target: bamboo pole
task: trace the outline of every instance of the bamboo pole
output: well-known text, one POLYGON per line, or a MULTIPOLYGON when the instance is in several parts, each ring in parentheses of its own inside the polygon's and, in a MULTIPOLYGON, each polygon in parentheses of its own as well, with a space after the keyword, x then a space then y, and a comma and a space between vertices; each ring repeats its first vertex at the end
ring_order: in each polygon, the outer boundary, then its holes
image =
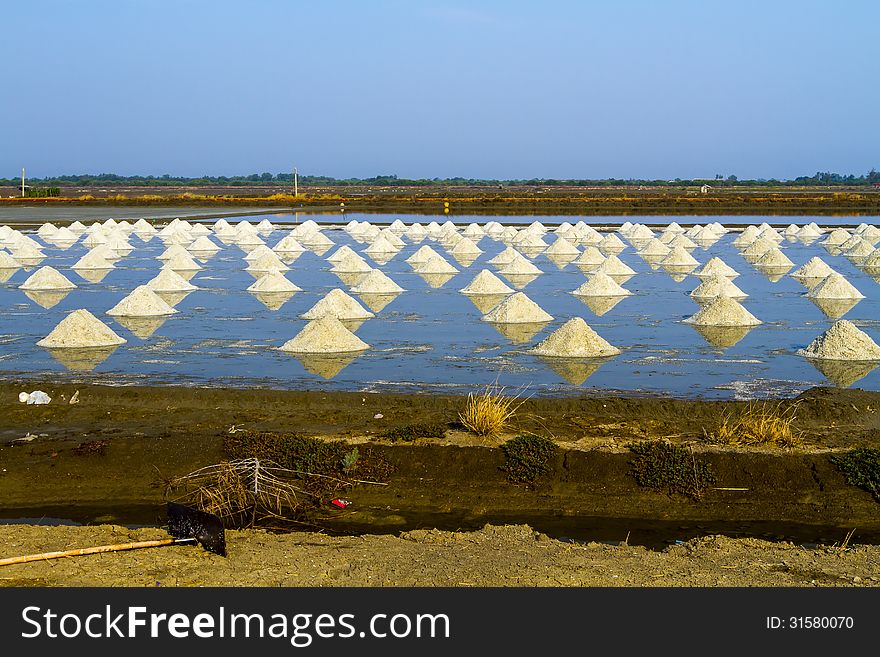
POLYGON ((163 539, 106 545, 62 551, 41 553, 0 559, 0 567, 9 565, 68 557, 129 550, 165 546, 178 543, 193 542, 195 538, 184 538, 180 539, 168 538, 163 539))

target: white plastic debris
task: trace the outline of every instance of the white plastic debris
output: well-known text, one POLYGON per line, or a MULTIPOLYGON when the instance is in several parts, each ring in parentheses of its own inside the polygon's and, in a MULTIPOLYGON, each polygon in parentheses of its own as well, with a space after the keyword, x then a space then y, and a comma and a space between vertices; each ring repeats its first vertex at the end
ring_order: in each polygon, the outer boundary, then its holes
POLYGON ((28 404, 50 404, 51 399, 45 392, 37 390, 32 392, 29 394, 24 392, 20 393, 19 398, 20 401, 28 404))

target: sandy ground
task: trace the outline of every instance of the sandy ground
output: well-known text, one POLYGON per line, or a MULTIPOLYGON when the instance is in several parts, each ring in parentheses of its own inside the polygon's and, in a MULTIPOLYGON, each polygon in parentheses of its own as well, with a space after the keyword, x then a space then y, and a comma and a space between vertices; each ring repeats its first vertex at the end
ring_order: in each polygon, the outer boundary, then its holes
MULTIPOLYGON (((468 533, 421 530, 400 534, 333 537, 315 533, 271 534, 260 531, 227 531, 228 556, 224 558, 190 546, 166 547, 7 566, 0 570, 0 584, 8 586, 546 586, 610 586, 621 587, 670 586, 880 586, 880 546, 827 547, 808 550, 791 544, 711 536, 652 552, 639 546, 567 543, 553 540, 524 526, 490 526, 468 533)), ((2 526, 0 530, 2 556, 168 536, 159 529, 130 530, 117 526, 108 525, 95 527, 2 526)))

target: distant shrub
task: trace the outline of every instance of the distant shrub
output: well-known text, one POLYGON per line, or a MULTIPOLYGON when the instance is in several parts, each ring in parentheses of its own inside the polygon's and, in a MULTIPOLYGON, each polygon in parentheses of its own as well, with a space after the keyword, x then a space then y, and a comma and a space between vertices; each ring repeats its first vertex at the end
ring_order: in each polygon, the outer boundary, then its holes
POLYGON ((880 450, 869 448, 859 448, 839 456, 831 456, 830 460, 843 474, 847 483, 858 487, 870 493, 874 497, 875 501, 880 502, 880 450))
POLYGON ((419 438, 444 438, 448 425, 440 423, 414 423, 389 429, 379 434, 380 437, 395 442, 399 441, 412 442, 419 438))

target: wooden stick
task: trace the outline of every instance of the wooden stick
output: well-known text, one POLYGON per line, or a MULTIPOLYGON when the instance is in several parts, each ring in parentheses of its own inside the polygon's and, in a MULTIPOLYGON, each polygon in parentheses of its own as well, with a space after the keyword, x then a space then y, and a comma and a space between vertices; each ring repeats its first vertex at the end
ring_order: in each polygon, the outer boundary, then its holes
POLYGON ((0 559, 0 566, 16 564, 67 557, 138 549, 171 545, 176 543, 191 542, 196 539, 190 538, 177 539, 173 538, 107 545, 85 548, 36 554, 0 559))

